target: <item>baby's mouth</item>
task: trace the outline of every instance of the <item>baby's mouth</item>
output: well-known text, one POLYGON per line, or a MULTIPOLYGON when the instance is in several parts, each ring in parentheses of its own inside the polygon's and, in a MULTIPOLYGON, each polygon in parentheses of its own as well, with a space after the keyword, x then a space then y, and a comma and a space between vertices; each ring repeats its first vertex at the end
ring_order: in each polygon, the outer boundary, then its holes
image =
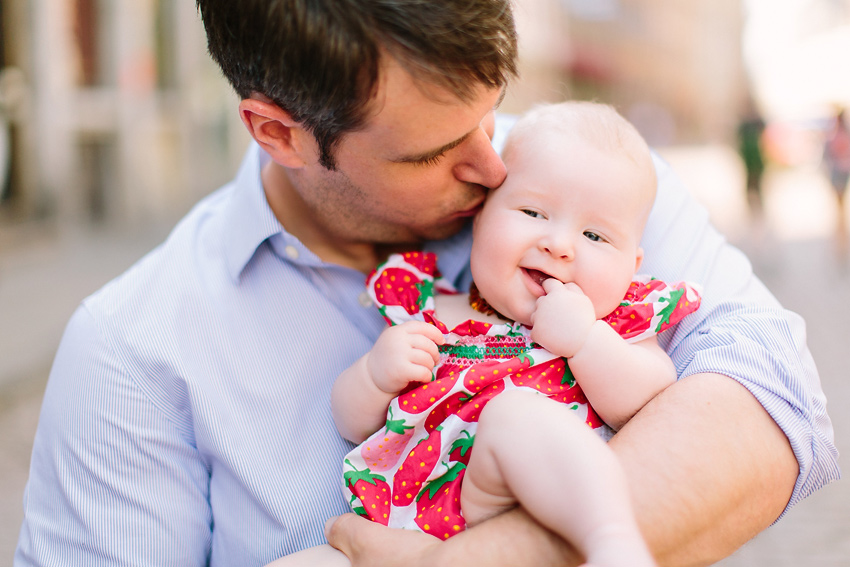
POLYGON ((548 274, 536 269, 525 269, 526 273, 533 282, 542 287, 544 281, 552 277, 548 274))

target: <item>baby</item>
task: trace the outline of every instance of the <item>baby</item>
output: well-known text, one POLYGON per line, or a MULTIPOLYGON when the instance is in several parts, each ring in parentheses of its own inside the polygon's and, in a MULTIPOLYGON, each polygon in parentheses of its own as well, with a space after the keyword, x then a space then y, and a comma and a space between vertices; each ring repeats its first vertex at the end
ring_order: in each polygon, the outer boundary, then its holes
MULTIPOLYGON (((627 484, 616 457, 604 442, 677 377, 673 363, 657 343, 656 335, 699 307, 699 295, 693 286, 683 283, 671 285, 636 273, 644 256, 639 241, 655 197, 656 178, 648 147, 634 128, 607 105, 571 102, 541 107, 524 116, 512 129, 503 156, 508 175, 504 183, 490 194, 474 222, 471 264, 474 283, 469 294, 458 294, 440 276, 434 255, 417 252, 391 256, 369 279, 368 290, 390 325, 371 350, 337 378, 332 395, 334 417, 341 435, 360 445, 345 458, 344 476, 353 511, 388 526, 420 530, 443 539, 517 505, 577 548, 589 565, 635 567, 656 565, 633 516, 627 484)), ((334 553, 316 548, 285 558, 294 562, 302 553, 334 553)))

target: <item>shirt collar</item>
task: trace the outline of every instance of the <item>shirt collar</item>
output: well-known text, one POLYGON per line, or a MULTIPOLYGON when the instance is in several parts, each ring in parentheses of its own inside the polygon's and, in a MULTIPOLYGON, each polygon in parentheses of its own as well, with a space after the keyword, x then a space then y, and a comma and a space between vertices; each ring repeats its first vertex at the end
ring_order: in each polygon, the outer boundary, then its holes
POLYGON ((261 178, 261 168, 269 158, 253 140, 247 151, 234 182, 234 187, 224 213, 224 247, 228 273, 234 281, 238 281, 240 275, 260 245, 272 236, 283 232, 283 228, 271 210, 266 199, 261 178))

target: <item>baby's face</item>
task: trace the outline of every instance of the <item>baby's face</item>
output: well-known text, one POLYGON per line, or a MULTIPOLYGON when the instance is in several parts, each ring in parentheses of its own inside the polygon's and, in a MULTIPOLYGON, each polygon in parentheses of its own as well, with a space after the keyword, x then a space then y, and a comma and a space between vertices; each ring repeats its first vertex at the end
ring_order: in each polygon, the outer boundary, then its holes
POLYGON ((475 221, 471 263, 473 277, 482 295, 496 310, 512 319, 528 325, 538 298, 545 294, 541 281, 550 277, 577 284, 593 303, 597 318, 604 317, 617 307, 642 259, 643 253, 639 245, 646 217, 654 199, 654 179, 627 157, 604 152, 574 136, 544 135, 527 136, 512 147, 505 157, 507 177, 504 183, 489 195, 483 209, 475 221))

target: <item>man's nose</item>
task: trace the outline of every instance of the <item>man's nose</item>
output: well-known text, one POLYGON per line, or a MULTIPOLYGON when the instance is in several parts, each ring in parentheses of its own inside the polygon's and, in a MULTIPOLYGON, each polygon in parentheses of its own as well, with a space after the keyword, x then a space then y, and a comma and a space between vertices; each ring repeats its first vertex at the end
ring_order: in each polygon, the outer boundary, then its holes
POLYGON ((506 168, 500 157, 492 146, 490 138, 483 128, 479 128, 463 145, 464 153, 461 159, 454 169, 454 176, 461 181, 481 185, 490 189, 500 186, 506 177, 506 168))

